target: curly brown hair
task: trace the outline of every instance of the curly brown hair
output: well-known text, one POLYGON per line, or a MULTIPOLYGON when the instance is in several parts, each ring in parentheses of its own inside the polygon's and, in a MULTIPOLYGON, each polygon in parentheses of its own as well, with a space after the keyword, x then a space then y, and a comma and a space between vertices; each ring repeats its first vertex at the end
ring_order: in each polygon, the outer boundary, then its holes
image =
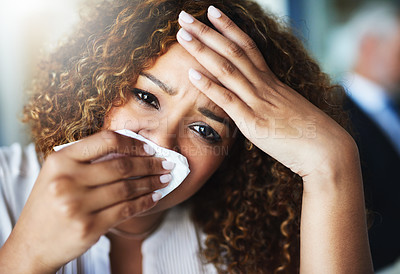
MULTIPOLYGON (((211 4, 220 9, 254 40, 271 69, 280 80, 298 92, 342 125, 347 127, 347 115, 342 111, 339 87, 330 84, 329 79, 307 53, 299 41, 287 27, 277 23, 276 18, 262 10, 257 3, 246 0, 124 0, 120 1, 106 1, 89 5, 91 12, 82 21, 75 34, 42 62, 32 87, 32 95, 24 110, 24 120, 30 124, 37 152, 45 157, 51 152, 54 146, 77 140, 101 130, 105 117, 112 106, 124 104, 128 97, 127 90, 135 83, 140 72, 150 68, 158 57, 165 53, 176 40, 175 36, 179 28, 177 18, 181 10, 187 11, 202 22, 215 29, 207 18, 206 11, 211 4)), ((302 190, 302 181, 300 177, 256 147, 245 149, 246 140, 240 133, 227 158, 205 185, 191 200, 193 217, 196 223, 207 235, 203 252, 204 258, 215 265, 220 272, 249 273, 275 272, 290 273, 297 272, 299 267, 299 233, 302 190)))

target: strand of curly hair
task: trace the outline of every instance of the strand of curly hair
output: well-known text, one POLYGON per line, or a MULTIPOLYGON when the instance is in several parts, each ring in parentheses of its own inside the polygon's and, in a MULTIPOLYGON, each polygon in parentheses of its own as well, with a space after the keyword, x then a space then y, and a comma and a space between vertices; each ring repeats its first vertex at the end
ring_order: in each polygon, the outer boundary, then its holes
MULTIPOLYGON (((289 30, 276 22, 276 18, 265 13, 256 2, 241 0, 198 0, 194 1, 172 0, 125 0, 121 1, 105 1, 95 4, 89 2, 91 13, 85 17, 74 35, 41 63, 36 79, 32 86, 30 98, 24 109, 24 120, 30 124, 37 152, 45 157, 51 152, 54 146, 77 140, 101 130, 104 118, 113 105, 123 105, 140 72, 151 67, 157 57, 165 53, 172 44, 176 42, 175 35, 179 28, 177 20, 180 11, 185 10, 212 28, 205 12, 210 4, 220 9, 254 40, 271 69, 281 81, 297 91, 343 126, 347 126, 347 117, 341 108, 339 88, 330 84, 329 79, 309 56, 300 43, 289 30)), ((193 218, 198 225, 207 235, 203 255, 206 261, 213 263, 221 273, 293 273, 299 270, 299 230, 302 189, 302 181, 300 177, 257 148, 246 150, 244 137, 239 132, 235 143, 223 164, 200 191, 191 199, 193 218)))

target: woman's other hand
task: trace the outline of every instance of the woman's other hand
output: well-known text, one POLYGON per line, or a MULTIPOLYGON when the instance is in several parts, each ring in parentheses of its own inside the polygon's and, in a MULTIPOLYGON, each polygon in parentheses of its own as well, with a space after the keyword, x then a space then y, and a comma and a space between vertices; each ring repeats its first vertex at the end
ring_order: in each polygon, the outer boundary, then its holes
POLYGON ((193 69, 189 71, 189 77, 192 83, 201 91, 218 105, 230 116, 244 136, 259 148, 301 176, 305 182, 308 177, 333 176, 331 168, 342 167, 343 160, 347 157, 353 162, 359 156, 355 143, 349 134, 332 119, 297 92, 277 79, 268 66, 253 40, 221 12, 213 7, 209 7, 208 18, 221 33, 215 31, 183 11, 179 17, 179 22, 182 27, 177 36, 178 42, 203 66, 221 82, 217 83, 193 69))
POLYGON ((113 227, 127 219, 152 208, 160 198, 160 194, 153 191, 165 187, 170 179, 169 170, 163 168, 163 158, 151 157, 155 152, 141 141, 124 136, 111 131, 102 131, 50 155, 45 161, 37 180, 18 221, 8 240, 2 248, 0 259, 2 267, 12 266, 13 273, 53 273, 60 267, 69 261, 81 255, 99 240, 100 236, 108 232, 109 228, 113 227), (105 161, 94 161, 110 153, 124 154, 125 156, 105 161), (146 176, 138 179, 127 179, 135 176, 146 176))

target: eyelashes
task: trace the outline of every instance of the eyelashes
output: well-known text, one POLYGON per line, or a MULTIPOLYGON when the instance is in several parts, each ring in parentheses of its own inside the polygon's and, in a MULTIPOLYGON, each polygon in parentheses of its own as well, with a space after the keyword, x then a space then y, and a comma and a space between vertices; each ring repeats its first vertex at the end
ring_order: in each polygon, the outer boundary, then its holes
POLYGON ((159 110, 160 106, 158 99, 152 94, 143 90, 142 90, 135 88, 132 91, 136 97, 139 101, 144 103, 150 107, 152 107, 158 110, 159 110))
MULTIPOLYGON (((216 132, 213 128, 206 124, 201 123, 199 124, 193 124, 188 127, 193 130, 202 138, 207 142, 212 144, 221 142, 222 140, 221 136, 216 132)), ((160 104, 156 96, 146 91, 136 88, 135 87, 132 91, 137 101, 145 106, 158 110, 160 109, 160 104)))
POLYGON ((199 124, 195 124, 193 125, 188 126, 195 131, 204 139, 208 142, 211 143, 217 143, 222 141, 220 136, 214 129, 207 125, 199 124))

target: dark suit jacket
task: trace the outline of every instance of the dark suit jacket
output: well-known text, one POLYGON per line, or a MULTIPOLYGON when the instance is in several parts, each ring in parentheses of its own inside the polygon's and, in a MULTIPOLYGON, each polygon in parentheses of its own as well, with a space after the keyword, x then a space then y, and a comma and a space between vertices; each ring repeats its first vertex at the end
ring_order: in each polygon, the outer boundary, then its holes
POLYGON ((372 211, 374 218, 373 224, 369 231, 370 244, 375 271, 395 261, 400 255, 400 157, 394 149, 390 141, 376 124, 350 99, 346 97, 345 109, 349 111, 354 133, 353 136, 357 143, 359 148, 362 170, 367 208, 372 211))

